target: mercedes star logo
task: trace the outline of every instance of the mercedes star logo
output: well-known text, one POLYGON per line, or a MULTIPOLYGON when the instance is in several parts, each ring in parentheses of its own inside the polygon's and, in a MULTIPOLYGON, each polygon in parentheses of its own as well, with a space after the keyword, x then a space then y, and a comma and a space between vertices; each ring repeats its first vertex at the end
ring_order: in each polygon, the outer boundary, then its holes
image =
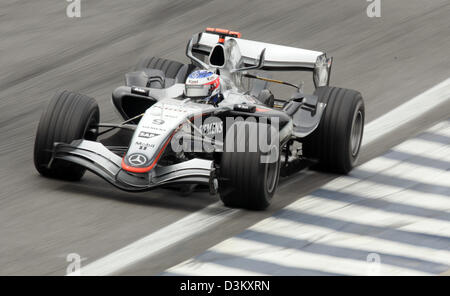
POLYGON ((128 161, 133 165, 140 166, 140 165, 144 165, 147 161, 147 157, 141 154, 133 154, 128 157, 128 161))

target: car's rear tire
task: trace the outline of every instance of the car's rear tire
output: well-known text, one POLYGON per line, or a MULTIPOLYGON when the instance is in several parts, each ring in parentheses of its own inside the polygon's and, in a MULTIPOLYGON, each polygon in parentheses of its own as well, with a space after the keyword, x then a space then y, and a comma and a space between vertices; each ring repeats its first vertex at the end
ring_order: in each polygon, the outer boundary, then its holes
POLYGON ((72 92, 64 91, 56 94, 50 102, 46 111, 42 114, 37 131, 36 136, 34 150, 34 161, 37 171, 42 175, 48 177, 75 181, 81 179, 85 172, 85 168, 76 164, 67 161, 56 159, 49 165, 52 155, 53 148, 55 142, 70 143, 74 140, 79 139, 96 140, 99 120, 99 109, 95 100, 87 96, 72 92))
POLYGON ((318 96, 320 102, 327 104, 319 126, 311 135, 306 138, 303 144, 303 152, 304 156, 318 160, 318 168, 329 172, 346 174, 355 166, 357 162, 362 141, 365 115, 363 98, 361 94, 354 90, 326 86, 317 88, 314 94, 318 96))
POLYGON ((236 149, 224 149, 221 159, 219 175, 219 195, 224 204, 229 207, 243 208, 251 210, 262 210, 268 207, 277 188, 280 171, 280 163, 279 142, 271 145, 269 149, 264 149, 272 152, 262 152, 258 144, 255 152, 251 149, 249 144, 255 144, 250 139, 250 134, 257 135, 260 128, 268 130, 268 125, 249 122, 237 121, 229 129, 235 128, 234 134, 228 131, 225 140, 225 148, 230 140, 234 140, 235 145, 232 147, 245 147, 244 152, 236 152, 236 149))

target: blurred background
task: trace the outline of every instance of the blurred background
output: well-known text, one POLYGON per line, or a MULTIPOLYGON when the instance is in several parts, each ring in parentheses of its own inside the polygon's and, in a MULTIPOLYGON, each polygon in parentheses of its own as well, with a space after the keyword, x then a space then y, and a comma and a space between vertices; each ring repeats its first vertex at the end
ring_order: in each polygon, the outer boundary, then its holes
MULTIPOLYGON (((196 194, 193 198, 171 197, 164 191, 134 195, 118 192, 89 173, 81 184, 71 184, 40 178, 34 169, 32 160, 34 137, 40 115, 56 91, 64 89, 80 92, 96 98, 100 106, 102 121, 119 121, 110 101, 112 90, 123 83, 125 72, 129 71, 141 56, 157 56, 188 63, 184 53, 186 44, 192 34, 208 27, 225 28, 241 32, 243 38, 322 51, 334 57, 331 85, 359 90, 363 95, 366 105, 366 123, 375 119, 450 76, 450 2, 446 0, 381 0, 381 17, 369 18, 366 11, 370 2, 363 0, 266 0, 151 0, 81 0, 81 18, 68 18, 66 8, 70 3, 63 0, 1 0, 0 6, 0 274, 63 274, 65 270, 65 255, 73 251, 79 252, 89 261, 99 257, 208 205, 218 200, 203 193, 196 194)), ((157 273, 260 220, 296 198, 280 197, 268 213, 251 213, 213 235, 190 245, 167 260, 156 261, 147 273, 157 273)), ((426 114, 402 132, 362 152, 362 161, 367 160, 430 125, 448 117, 448 104, 426 114)), ((305 80, 307 92, 312 90, 311 76, 290 72, 272 76, 295 83, 305 80)), ((308 192, 333 177, 316 174, 298 193, 308 192)), ((289 95, 290 90, 276 87, 275 93, 281 97, 289 95)))

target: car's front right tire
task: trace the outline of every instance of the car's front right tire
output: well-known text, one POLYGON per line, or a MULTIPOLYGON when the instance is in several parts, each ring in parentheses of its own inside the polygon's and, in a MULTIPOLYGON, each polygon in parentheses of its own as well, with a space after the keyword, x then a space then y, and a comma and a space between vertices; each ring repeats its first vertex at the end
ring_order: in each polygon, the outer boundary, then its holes
POLYGON ((74 181, 81 179, 85 172, 85 168, 79 165, 66 161, 57 159, 51 162, 53 148, 55 143, 59 142, 64 143, 70 143, 74 140, 79 139, 96 140, 99 120, 99 109, 95 100, 87 96, 72 92, 64 91, 56 94, 50 102, 46 111, 42 114, 36 134, 34 150, 34 163, 37 170, 41 175, 48 177, 74 181))
POLYGON ((319 101, 326 104, 326 106, 320 123, 316 130, 306 138, 303 144, 303 153, 305 157, 318 160, 318 168, 329 172, 345 174, 349 172, 356 164, 358 159, 363 135, 365 115, 364 103, 360 92, 354 90, 335 87, 324 86, 317 88, 314 94, 318 96, 319 101))

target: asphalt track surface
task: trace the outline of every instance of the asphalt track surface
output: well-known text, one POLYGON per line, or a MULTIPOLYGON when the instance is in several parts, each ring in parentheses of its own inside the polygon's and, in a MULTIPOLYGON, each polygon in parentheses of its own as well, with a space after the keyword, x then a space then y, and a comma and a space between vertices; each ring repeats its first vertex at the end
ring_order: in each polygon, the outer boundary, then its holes
MULTIPOLYGON (((160 190, 139 194, 121 193, 89 172, 80 183, 69 183, 41 178, 33 168, 32 155, 35 132, 40 115, 55 91, 63 89, 78 91, 97 98, 100 106, 102 121, 119 121, 109 100, 112 90, 123 83, 123 74, 133 66, 140 56, 153 55, 188 62, 183 53, 190 34, 203 30, 207 26, 225 27, 242 32, 244 38, 325 51, 335 59, 331 84, 361 91, 366 103, 367 123, 450 77, 450 59, 448 52, 450 45, 450 3, 446 0, 395 0, 382 1, 381 18, 368 19, 366 12, 367 2, 362 0, 252 1, 83 1, 80 20, 65 17, 66 1, 23 1, 5 0, 0 3, 0 214, 0 275, 65 274, 67 253, 78 253, 84 258, 83 265, 92 262, 215 202, 218 198, 201 192, 185 198, 174 191, 160 190)), ((337 176, 313 172, 289 179, 291 185, 275 197, 273 205, 265 212, 241 212, 230 220, 199 236, 184 241, 124 272, 128 274, 157 274, 240 232, 331 180, 337 176)), ((420 117, 368 146, 362 151, 361 162, 366 161, 449 116, 450 105, 449 100, 425 113, 420 117)), ((301 79, 310 82, 310 76, 297 76, 292 73, 283 73, 277 77, 295 82, 301 79)), ((280 96, 289 94, 279 91, 280 96)))

